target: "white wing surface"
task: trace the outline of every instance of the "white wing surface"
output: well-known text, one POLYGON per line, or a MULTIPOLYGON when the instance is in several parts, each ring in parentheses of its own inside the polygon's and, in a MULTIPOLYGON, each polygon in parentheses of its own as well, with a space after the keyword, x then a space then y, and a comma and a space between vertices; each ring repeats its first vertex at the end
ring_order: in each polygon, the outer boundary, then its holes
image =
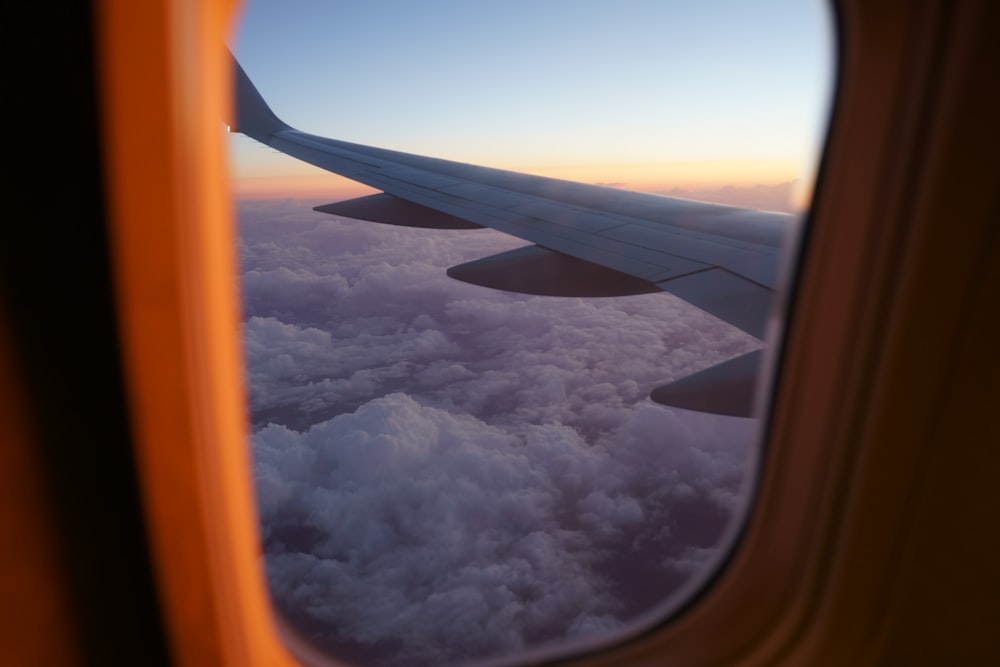
MULTIPOLYGON (((316 207, 321 211, 354 218, 410 226, 440 228, 490 227, 536 244, 448 269, 452 277, 499 289, 538 294, 581 296, 609 296, 665 290, 761 339, 772 305, 781 252, 797 221, 793 216, 629 191, 513 172, 361 145, 312 135, 288 126, 273 113, 234 58, 236 117, 230 128, 296 158, 380 190, 382 194, 316 207)), ((753 353, 653 391, 653 399, 667 405, 740 416, 751 415, 759 354, 753 353)))

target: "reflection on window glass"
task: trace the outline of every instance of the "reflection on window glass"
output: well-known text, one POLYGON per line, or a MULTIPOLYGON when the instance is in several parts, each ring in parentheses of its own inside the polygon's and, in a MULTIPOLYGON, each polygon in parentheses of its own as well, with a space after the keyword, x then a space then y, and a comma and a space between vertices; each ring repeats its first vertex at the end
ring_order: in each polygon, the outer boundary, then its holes
MULTIPOLYGON (((644 247, 637 232, 662 223, 621 223, 645 216, 649 199, 628 199, 633 191, 733 206, 707 222, 694 207, 679 215, 678 260, 650 282, 656 292, 612 297, 541 296, 484 287, 448 277, 447 268, 531 244, 494 229, 441 230, 379 224, 315 212, 313 206, 377 193, 233 133, 231 141, 240 235, 245 344, 255 470, 266 569, 274 605, 293 627, 325 652, 362 665, 446 665, 608 640, 640 630, 689 600, 725 553, 748 507, 761 425, 757 419, 669 407, 649 398, 653 391, 775 343, 733 310, 733 302, 762 315, 759 289, 773 293, 767 277, 750 280, 712 255, 714 243, 769 246, 774 259, 792 239, 808 197, 831 79, 829 15, 817 2, 464 2, 296 3, 250 0, 232 50, 269 105, 284 122, 313 135, 614 188, 608 204, 588 196, 567 204, 582 216, 593 206, 616 222, 607 249, 644 247)), ((588 225, 570 221, 569 238, 588 225)), ((726 391, 709 389, 710 403, 726 391)))

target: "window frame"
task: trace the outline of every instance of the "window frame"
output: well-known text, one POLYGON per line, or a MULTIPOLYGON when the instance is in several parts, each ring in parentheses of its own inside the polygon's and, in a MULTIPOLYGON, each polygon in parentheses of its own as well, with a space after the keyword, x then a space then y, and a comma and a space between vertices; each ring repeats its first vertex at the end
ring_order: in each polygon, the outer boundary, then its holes
MULTIPOLYGON (((988 2, 867 3, 846 0, 837 5, 840 47, 837 94, 783 350, 753 512, 729 562, 708 589, 676 616, 632 641, 569 660, 573 665, 875 664, 898 649, 899 634, 915 619, 906 585, 914 575, 898 565, 921 541, 896 525, 916 525, 922 517, 910 502, 932 492, 925 470, 942 446, 941 405, 964 408, 948 398, 949 357, 933 351, 961 344, 986 344, 984 335, 968 328, 981 311, 960 299, 943 314, 930 312, 922 300, 928 291, 944 297, 974 291, 989 266, 991 189, 998 158, 982 153, 972 169, 946 170, 974 107, 975 86, 959 73, 973 70, 990 38, 983 24, 988 2), (967 222, 959 239, 945 223, 958 196, 967 222), (927 278, 941 248, 947 246, 950 272, 927 278), (915 327, 933 330, 933 348, 904 334, 915 327), (934 365, 925 377, 910 371, 930 355, 934 365)), ((260 557, 242 383, 233 216, 230 207, 220 123, 203 120, 224 117, 230 84, 222 44, 237 8, 233 0, 101 0, 98 7, 104 133, 117 300, 143 501, 168 638, 177 664, 263 665, 333 662, 296 643, 270 609, 260 557)), ((996 103, 980 105, 978 122, 988 123, 996 103)))

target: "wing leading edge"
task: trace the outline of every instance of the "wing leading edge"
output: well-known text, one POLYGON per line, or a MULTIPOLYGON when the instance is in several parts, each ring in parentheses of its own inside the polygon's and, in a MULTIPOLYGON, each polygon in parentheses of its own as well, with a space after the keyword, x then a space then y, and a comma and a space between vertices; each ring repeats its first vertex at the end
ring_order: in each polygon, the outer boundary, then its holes
MULTIPOLYGON (((302 132, 287 125, 274 114, 234 57, 236 114, 229 127, 293 157, 380 190, 383 194, 321 206, 316 210, 367 220, 429 228, 492 227, 536 245, 451 268, 448 274, 460 280, 511 291, 550 295, 605 296, 665 290, 758 338, 763 338, 772 306, 781 248, 796 223, 793 216, 622 190, 524 174, 339 141, 302 132), (539 276, 557 277, 541 290, 539 276)), ((721 364, 653 391, 653 399, 663 404, 737 416, 752 416, 759 354, 751 353, 744 362, 721 364), (697 396, 688 395, 687 386, 697 387, 697 396)))

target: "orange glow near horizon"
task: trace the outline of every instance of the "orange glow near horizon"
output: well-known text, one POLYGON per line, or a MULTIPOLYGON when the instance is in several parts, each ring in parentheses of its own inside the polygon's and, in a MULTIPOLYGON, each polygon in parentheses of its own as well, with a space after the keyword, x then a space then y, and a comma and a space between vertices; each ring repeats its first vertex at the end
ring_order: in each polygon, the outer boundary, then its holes
MULTIPOLYGON (((612 186, 635 191, 688 196, 725 189, 778 188, 790 183, 791 208, 801 208, 810 189, 799 181, 800 166, 795 160, 770 160, 706 161, 588 165, 496 165, 502 168, 528 173, 586 183, 612 186)), ((323 170, 303 164, 297 169, 285 168, 267 175, 235 173, 232 182, 233 194, 239 198, 258 199, 291 198, 325 199, 335 201, 374 194, 377 190, 323 170)), ((737 205, 754 206, 750 203, 723 201, 737 205)))
POLYGON ((290 198, 324 198, 334 201, 359 197, 377 193, 377 190, 331 173, 322 172, 315 174, 268 176, 256 176, 238 177, 233 180, 232 188, 234 195, 240 198, 261 199, 290 198))
POLYGON ((794 180, 800 171, 794 160, 685 161, 646 163, 614 163, 599 165, 580 164, 527 167, 515 170, 587 183, 610 185, 632 190, 657 192, 672 188, 695 189, 719 188, 727 186, 744 187, 758 185, 770 185, 794 180))

